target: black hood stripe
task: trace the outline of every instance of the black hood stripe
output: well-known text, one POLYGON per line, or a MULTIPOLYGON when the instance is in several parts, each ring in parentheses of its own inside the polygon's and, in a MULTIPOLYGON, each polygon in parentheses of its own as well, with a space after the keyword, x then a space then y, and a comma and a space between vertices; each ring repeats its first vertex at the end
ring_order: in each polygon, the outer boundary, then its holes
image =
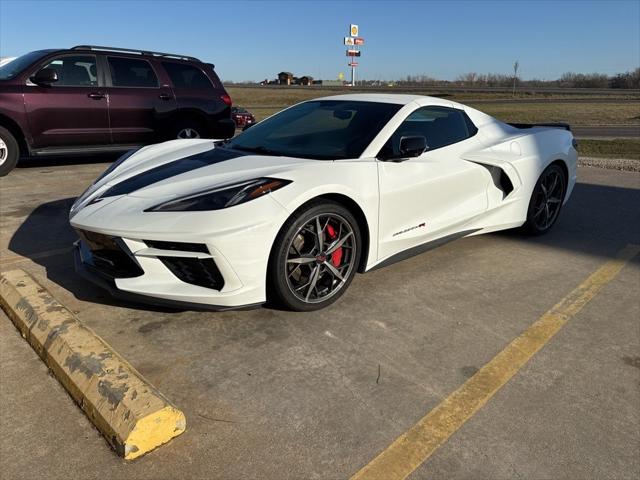
POLYGON ((220 147, 216 147, 210 150, 167 163, 133 176, 110 188, 100 196, 102 198, 129 194, 133 192, 175 176, 214 164, 233 159, 239 157, 249 155, 250 153, 233 150, 220 147))

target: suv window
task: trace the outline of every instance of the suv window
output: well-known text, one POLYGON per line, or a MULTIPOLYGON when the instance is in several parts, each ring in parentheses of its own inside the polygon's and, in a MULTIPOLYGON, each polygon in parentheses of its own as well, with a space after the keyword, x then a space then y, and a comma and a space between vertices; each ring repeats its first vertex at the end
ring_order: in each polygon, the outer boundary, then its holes
POLYGON ((118 87, 158 87, 158 82, 157 77, 149 62, 142 60, 119 57, 107 57, 111 75, 112 85, 118 87))
POLYGON ((214 87, 211 82, 201 70, 191 65, 171 62, 162 62, 162 64, 169 76, 174 87, 179 88, 210 89, 214 87))
POLYGON ((384 146, 381 151, 385 156, 394 156, 399 154, 399 145, 401 137, 406 136, 418 135, 426 137, 429 151, 459 142, 473 136, 477 133, 477 128, 473 124, 464 111, 453 108, 434 106, 420 108, 409 115, 384 146))
POLYGON ((18 57, 11 61, 0 66, 0 80, 7 80, 13 78, 37 61, 38 61, 50 52, 47 50, 40 50, 31 52, 18 57))
POLYGON ((97 77, 96 56, 65 56, 54 59, 42 67, 56 70, 58 77, 58 81, 52 84, 53 87, 64 86, 95 86, 98 84, 97 77))

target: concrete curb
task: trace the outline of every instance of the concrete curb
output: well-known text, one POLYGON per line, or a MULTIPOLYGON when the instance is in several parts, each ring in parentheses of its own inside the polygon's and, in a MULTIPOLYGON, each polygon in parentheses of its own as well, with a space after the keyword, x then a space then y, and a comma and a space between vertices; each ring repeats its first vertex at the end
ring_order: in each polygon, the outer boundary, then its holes
POLYGON ((0 304, 22 335, 31 345, 61 383, 119 455, 128 460, 141 456, 184 432, 186 427, 185 415, 173 405, 137 371, 102 339, 82 323, 31 276, 21 269, 0 273, 0 304))

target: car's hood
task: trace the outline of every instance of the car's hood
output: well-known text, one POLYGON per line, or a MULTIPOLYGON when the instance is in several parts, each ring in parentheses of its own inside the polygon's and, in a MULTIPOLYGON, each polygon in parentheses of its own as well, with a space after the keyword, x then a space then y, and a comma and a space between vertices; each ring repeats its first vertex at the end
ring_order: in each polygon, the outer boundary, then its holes
POLYGON ((152 199, 159 202, 180 196, 187 195, 215 187, 267 176, 280 176, 287 179, 287 173, 305 164, 317 164, 318 160, 252 154, 215 146, 212 140, 176 140, 146 147, 138 151, 90 187, 78 200, 72 209, 72 213, 99 198, 111 200, 124 195, 132 197, 152 199))

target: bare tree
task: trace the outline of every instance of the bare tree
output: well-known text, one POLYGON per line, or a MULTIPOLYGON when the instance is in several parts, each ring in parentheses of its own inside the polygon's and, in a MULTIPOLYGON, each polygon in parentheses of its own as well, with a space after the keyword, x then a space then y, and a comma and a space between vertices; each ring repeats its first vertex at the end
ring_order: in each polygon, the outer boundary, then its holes
POLYGON ((513 65, 514 72, 513 81, 513 96, 515 97, 516 84, 517 74, 519 67, 519 63, 517 59, 513 65))
POLYGON ((459 75, 456 79, 456 81, 466 85, 474 85, 478 79, 478 74, 474 72, 468 72, 470 73, 466 73, 459 75))

